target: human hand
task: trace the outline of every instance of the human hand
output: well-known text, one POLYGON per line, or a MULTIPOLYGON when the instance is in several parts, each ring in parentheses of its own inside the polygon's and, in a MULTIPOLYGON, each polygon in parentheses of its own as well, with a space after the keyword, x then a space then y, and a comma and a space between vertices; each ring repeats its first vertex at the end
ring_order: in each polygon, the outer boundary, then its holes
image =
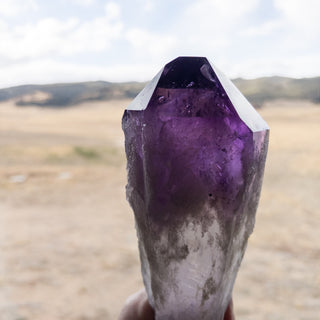
MULTIPOLYGON (((143 289, 138 292, 130 296, 127 300, 121 312, 120 316, 118 320, 154 320, 155 318, 154 312, 148 301, 146 291, 143 289)), ((231 299, 224 316, 224 320, 235 320, 233 309, 233 303, 231 299)))
POLYGON ((154 312, 148 301, 146 291, 143 289, 139 291, 130 296, 126 301, 124 306, 120 314, 119 320, 154 320, 155 318, 154 312))

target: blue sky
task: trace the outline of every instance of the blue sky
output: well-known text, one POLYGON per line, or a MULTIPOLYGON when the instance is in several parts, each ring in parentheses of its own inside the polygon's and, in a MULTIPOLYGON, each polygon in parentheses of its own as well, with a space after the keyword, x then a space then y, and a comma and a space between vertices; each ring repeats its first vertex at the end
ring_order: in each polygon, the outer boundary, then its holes
POLYGON ((139 0, 57 0, 53 1, 41 0, 0 0, 0 87, 31 83, 46 83, 93 80, 122 81, 144 81, 153 77, 162 66, 179 55, 193 55, 206 56, 231 78, 238 77, 252 78, 261 76, 280 75, 296 77, 320 76, 320 1, 316 0, 139 0))

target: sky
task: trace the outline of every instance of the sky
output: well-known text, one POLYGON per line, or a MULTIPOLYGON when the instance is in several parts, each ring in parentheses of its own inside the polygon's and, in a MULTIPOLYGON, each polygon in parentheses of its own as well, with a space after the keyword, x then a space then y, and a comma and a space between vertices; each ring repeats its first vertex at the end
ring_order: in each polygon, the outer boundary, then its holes
POLYGON ((126 81, 145 81, 150 79, 159 71, 162 66, 178 56, 205 56, 230 78, 242 77, 249 78, 277 75, 293 77, 311 77, 320 75, 320 0, 142 0, 53 0, 0 0, 0 88, 23 84, 91 81, 100 80, 121 82, 126 81))

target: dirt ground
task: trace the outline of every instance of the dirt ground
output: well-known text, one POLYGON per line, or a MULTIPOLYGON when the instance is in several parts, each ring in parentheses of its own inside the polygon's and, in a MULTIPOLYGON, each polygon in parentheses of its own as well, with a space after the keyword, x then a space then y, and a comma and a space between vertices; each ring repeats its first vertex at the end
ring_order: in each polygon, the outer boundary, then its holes
MULTIPOLYGON (((100 320, 116 319, 127 296, 142 287, 133 215, 125 199, 126 172, 122 133, 120 123, 123 110, 129 101, 117 101, 105 103, 90 103, 63 110, 43 109, 32 107, 17 107, 12 103, 0 104, 0 320, 100 320)), ((279 101, 264 107, 260 112, 271 127, 270 146, 262 194, 254 233, 250 238, 248 248, 238 276, 234 292, 234 300, 237 319, 246 320, 317 320, 320 314, 320 167, 320 107, 303 102, 291 102, 279 101)))

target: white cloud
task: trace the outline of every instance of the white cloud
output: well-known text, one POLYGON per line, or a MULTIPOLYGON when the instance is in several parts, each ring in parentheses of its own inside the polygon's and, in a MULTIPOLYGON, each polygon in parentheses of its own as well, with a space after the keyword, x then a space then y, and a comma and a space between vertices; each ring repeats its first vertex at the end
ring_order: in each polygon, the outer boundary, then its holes
POLYGON ((21 13, 23 12, 24 13, 30 10, 34 11, 38 9, 38 6, 35 0, 1 0, 0 3, 0 16, 11 17, 16 16, 21 13))
POLYGON ((317 16, 320 11, 320 0, 274 0, 278 15, 274 18, 267 19, 259 24, 256 19, 251 23, 251 18, 255 16, 261 0, 234 1, 230 0, 223 1, 215 0, 199 0, 186 7, 175 27, 180 36, 179 48, 180 53, 192 55, 204 55, 210 58, 214 58, 215 63, 230 76, 245 76, 250 77, 280 74, 294 76, 305 76, 318 74, 320 70, 316 55, 311 50, 319 49, 319 41, 314 41, 320 36, 320 20, 317 16))
POLYGON ((275 7, 279 10, 282 15, 282 20, 285 25, 285 29, 287 34, 286 38, 283 44, 291 50, 308 50, 315 47, 320 48, 320 21, 319 17, 320 7, 320 2, 317 0, 303 0, 305 1, 297 0, 274 0, 275 7))
POLYGON ((285 34, 282 45, 290 52, 299 52, 303 51, 307 53, 316 48, 320 49, 320 21, 319 17, 320 7, 320 2, 316 0, 274 0, 274 4, 282 16, 281 17, 285 34))
POLYGON ((126 38, 133 47, 138 51, 142 50, 141 56, 145 56, 146 54, 150 54, 154 58, 158 58, 162 57, 168 53, 175 48, 176 44, 176 39, 173 35, 159 34, 153 33, 149 31, 143 29, 137 28, 129 30, 126 34, 126 38))
POLYGON ((254 9, 258 4, 260 0, 241 0, 243 1, 227 0, 222 1, 220 0, 202 0, 198 1, 197 5, 201 6, 205 9, 211 9, 211 12, 208 12, 208 14, 214 14, 214 17, 218 17, 230 19, 241 17, 254 9))
POLYGON ((87 22, 81 23, 76 19, 71 19, 64 21, 53 18, 48 18, 42 19, 33 24, 20 25, 10 29, 5 23, 0 30, 0 57, 10 60, 30 59, 40 58, 48 56, 71 55, 79 53, 92 52, 100 52, 109 48, 113 40, 119 38, 122 28, 122 22, 114 17, 112 22, 108 16, 102 16, 87 22))
POLYGON ((306 56, 294 57, 288 57, 285 59, 279 59, 264 57, 241 61, 241 63, 232 66, 226 62, 221 66, 217 66, 220 68, 231 78, 243 77, 248 78, 255 78, 263 76, 275 76, 273 75, 292 77, 297 78, 306 77, 319 76, 320 64, 320 58, 316 55, 304 55, 306 56))
POLYGON ((222 1, 220 0, 199 0, 192 3, 192 4, 185 8, 184 12, 181 18, 185 23, 194 28, 202 27, 198 22, 202 22, 208 27, 209 25, 208 33, 214 28, 218 26, 221 33, 225 29, 227 29, 231 26, 237 25, 237 23, 241 18, 245 18, 245 15, 253 11, 257 6, 260 0, 245 0, 241 1, 227 0, 222 1))
POLYGON ((154 0, 140 0, 140 5, 142 9, 146 12, 152 12, 155 8, 155 4, 154 0))
POLYGON ((108 2, 105 6, 106 17, 110 20, 118 19, 120 16, 121 9, 119 5, 120 4, 118 4, 114 2, 108 2))
POLYGON ((227 48, 231 44, 235 34, 239 33, 239 28, 246 20, 246 16, 255 9, 258 4, 259 0, 245 0, 241 1, 227 0, 223 1, 217 0, 200 0, 194 2, 186 8, 177 22, 176 27, 180 35, 181 41, 180 45, 192 54, 197 54, 200 50, 206 54, 214 52, 218 52, 218 50, 227 48))
POLYGON ((89 52, 100 52, 110 48, 112 42, 120 37, 122 29, 122 23, 119 21, 110 22, 107 18, 103 17, 101 18, 97 18, 89 22, 83 24, 79 24, 79 26, 65 38, 61 47, 61 54, 71 55, 76 53, 89 52))
POLYGON ((86 65, 74 63, 61 62, 51 59, 40 59, 22 63, 18 63, 1 68, 0 79, 0 88, 18 85, 27 83, 46 84, 44 83, 70 82, 93 81, 97 80, 116 81, 126 81, 130 80, 141 81, 147 81, 157 73, 161 67, 145 63, 137 64, 117 64, 106 67, 107 66, 93 65, 86 65))
POLYGON ((278 30, 284 26, 283 21, 276 19, 278 20, 274 20, 268 21, 258 26, 251 26, 239 32, 242 35, 251 37, 254 36, 265 36, 270 35, 277 31, 278 30))
MULTIPOLYGON (((198 0, 186 5, 175 19, 170 29, 170 33, 156 32, 151 29, 145 29, 134 27, 126 32, 126 38, 133 47, 137 56, 145 57, 148 54, 155 59, 161 60, 178 55, 209 55, 221 48, 226 48, 232 41, 233 33, 238 23, 246 14, 254 9, 259 0, 245 0, 240 2, 231 0, 219 1, 221 0, 198 0)), ((140 0, 142 10, 154 10, 154 1, 146 0, 140 0)))
POLYGON ((285 19, 293 25, 295 25, 304 30, 309 29, 313 30, 319 34, 320 30, 320 21, 319 17, 320 7, 320 2, 317 0, 303 0, 305 1, 297 0, 274 0, 274 4, 277 9, 284 15, 285 19))
POLYGON ((71 1, 71 2, 77 5, 83 6, 87 7, 92 5, 95 4, 96 0, 69 0, 65 2, 67 2, 71 1))

